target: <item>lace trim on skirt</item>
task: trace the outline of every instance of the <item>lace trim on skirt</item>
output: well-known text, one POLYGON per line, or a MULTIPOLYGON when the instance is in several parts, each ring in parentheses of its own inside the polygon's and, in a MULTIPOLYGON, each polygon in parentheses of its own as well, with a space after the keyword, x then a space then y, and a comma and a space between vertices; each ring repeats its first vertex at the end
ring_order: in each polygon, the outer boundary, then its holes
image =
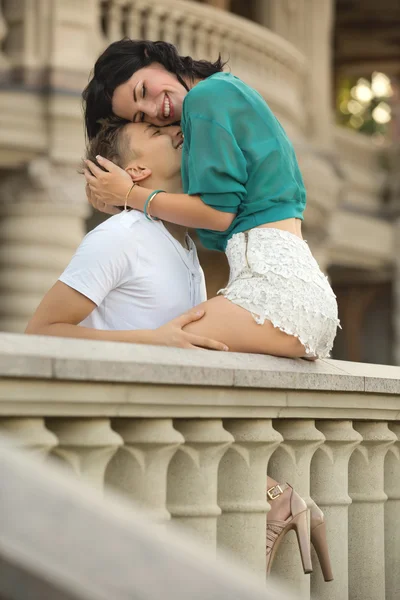
POLYGON ((230 267, 230 279, 226 288, 219 291, 229 300, 251 312, 258 324, 262 324, 267 320, 285 333, 298 338, 305 348, 307 356, 329 357, 339 323, 336 298, 326 276, 321 271, 306 242, 285 231, 264 228, 252 230, 246 234, 235 234, 228 243, 227 254, 230 267))

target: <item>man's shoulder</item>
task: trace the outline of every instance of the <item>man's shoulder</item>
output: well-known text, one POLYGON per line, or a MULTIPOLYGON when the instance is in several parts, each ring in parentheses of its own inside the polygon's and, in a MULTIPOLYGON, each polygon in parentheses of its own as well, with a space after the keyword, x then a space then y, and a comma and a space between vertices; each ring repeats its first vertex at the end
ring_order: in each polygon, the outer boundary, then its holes
POLYGON ((132 233, 134 230, 136 235, 141 230, 146 223, 146 220, 143 214, 138 211, 133 210, 131 211, 124 211, 108 218, 93 229, 87 234, 86 239, 97 240, 107 240, 114 241, 119 245, 127 239, 132 239, 132 233))
POLYGON ((124 231, 128 231, 142 222, 142 213, 133 209, 132 211, 123 211, 106 219, 92 230, 93 233, 110 232, 118 232, 123 233, 124 231))

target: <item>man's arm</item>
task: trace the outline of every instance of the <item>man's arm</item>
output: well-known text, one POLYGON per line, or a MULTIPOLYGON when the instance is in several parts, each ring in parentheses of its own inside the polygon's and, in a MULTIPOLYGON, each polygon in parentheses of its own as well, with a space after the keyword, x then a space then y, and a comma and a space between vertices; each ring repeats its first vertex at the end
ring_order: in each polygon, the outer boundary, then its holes
POLYGON ((200 319, 204 314, 204 310, 197 309, 178 318, 155 330, 118 330, 112 331, 92 329, 78 325, 96 308, 96 304, 88 298, 62 282, 58 280, 45 296, 28 324, 25 333, 40 335, 133 343, 172 346, 190 348, 199 347, 217 350, 228 350, 224 344, 201 336, 186 333, 181 329, 189 323, 200 319))

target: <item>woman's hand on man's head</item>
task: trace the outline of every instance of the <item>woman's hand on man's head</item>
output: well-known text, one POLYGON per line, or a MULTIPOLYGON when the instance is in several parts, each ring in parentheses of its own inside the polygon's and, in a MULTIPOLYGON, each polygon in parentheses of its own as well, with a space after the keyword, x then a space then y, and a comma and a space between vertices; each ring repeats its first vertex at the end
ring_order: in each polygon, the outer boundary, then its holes
POLYGON ((128 173, 110 161, 105 158, 101 159, 101 164, 106 170, 101 169, 90 160, 85 161, 87 167, 84 171, 87 184, 86 191, 89 202, 97 209, 108 214, 115 214, 119 212, 117 206, 124 206, 126 196, 132 185, 132 180, 128 173))
POLYGON ((90 189, 89 184, 86 184, 85 191, 86 189, 86 194, 88 202, 92 205, 94 209, 109 215, 114 215, 120 213, 120 209, 111 205, 108 205, 101 201, 97 200, 97 198, 92 194, 90 189))

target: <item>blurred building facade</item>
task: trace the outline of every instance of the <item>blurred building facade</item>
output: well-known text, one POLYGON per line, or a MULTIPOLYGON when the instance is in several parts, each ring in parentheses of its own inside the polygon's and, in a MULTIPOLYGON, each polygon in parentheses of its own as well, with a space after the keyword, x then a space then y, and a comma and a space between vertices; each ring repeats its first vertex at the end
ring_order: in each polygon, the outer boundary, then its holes
MULTIPOLYGON (((309 197, 304 234, 323 269, 329 274, 338 297, 343 328, 335 347, 335 357, 369 362, 400 364, 400 181, 400 120, 396 103, 396 80, 400 75, 400 6, 395 0, 347 0, 215 0, 200 2, 180 0, 1 0, 0 13, 0 331, 22 331, 41 298, 63 270, 88 227, 93 226, 99 216, 91 216, 86 200, 82 178, 76 171, 85 146, 80 95, 96 57, 107 44, 126 35, 133 38, 165 39, 176 44, 181 52, 199 58, 215 58, 220 51, 234 73, 262 93, 295 144, 309 197), (372 137, 336 124, 334 113, 339 81, 343 77, 369 77, 376 71, 386 74, 393 82, 392 122, 388 138, 372 137)), ((211 296, 225 283, 228 269, 223 255, 200 250, 211 296)))

